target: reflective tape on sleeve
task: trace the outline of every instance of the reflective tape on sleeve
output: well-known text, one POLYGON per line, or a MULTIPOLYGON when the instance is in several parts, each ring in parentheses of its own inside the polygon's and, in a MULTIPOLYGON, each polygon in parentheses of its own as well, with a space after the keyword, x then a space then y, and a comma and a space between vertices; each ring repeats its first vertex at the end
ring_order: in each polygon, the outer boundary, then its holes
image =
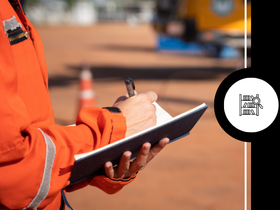
POLYGON ((30 208, 37 209, 37 208, 40 204, 46 197, 49 191, 51 179, 52 169, 53 164, 55 157, 56 149, 55 145, 49 136, 45 134, 42 130, 38 128, 42 134, 44 138, 44 140, 46 144, 46 155, 44 169, 43 175, 39 190, 38 191, 36 195, 27 207, 23 208, 25 209, 30 208))

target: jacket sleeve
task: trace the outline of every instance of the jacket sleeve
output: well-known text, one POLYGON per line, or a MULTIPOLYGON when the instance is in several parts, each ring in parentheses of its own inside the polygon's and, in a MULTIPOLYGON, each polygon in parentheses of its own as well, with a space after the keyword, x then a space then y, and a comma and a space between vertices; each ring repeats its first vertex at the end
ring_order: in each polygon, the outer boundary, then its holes
MULTIPOLYGON (((93 108, 85 108, 79 114, 77 120, 77 126, 59 126, 54 124, 42 123, 40 124, 32 123, 25 106, 23 102, 16 92, 16 88, 12 85, 14 83, 11 75, 7 76, 0 67, 0 120, 0 203, 10 209, 21 209, 26 207, 30 207, 34 208, 38 207, 43 208, 53 201, 59 193, 61 189, 65 188, 69 183, 69 179, 74 160, 74 155, 93 150, 108 144, 124 137, 126 129, 125 119, 121 113, 110 113, 107 109, 93 108)), ((94 185, 110 193, 118 191, 121 185, 105 177, 93 179, 94 185), (114 185, 119 187, 114 189, 114 185)))
MULTIPOLYGON (((103 146, 124 137, 126 129, 125 124, 125 119, 121 113, 110 113, 108 110, 96 108, 85 108, 79 114, 77 120, 77 126, 59 126, 54 124, 38 126, 31 124, 25 111, 23 103, 18 96, 5 88, 4 83, 0 82, 0 110, 0 137, 1 141, 0 148, 0 203, 10 209, 19 209, 27 207, 37 208, 38 207, 43 208, 53 201, 59 193, 61 189, 65 188, 69 183, 69 179, 74 160, 74 155, 92 150, 103 146)), ((119 180, 111 180, 103 175, 90 180, 91 184, 100 188, 106 192, 111 193, 119 191, 127 182, 119 180)))

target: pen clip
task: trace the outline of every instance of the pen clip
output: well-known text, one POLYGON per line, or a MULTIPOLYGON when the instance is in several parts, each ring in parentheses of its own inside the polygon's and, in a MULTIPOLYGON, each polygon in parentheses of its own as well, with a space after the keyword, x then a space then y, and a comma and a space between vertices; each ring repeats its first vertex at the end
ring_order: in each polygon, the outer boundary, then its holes
POLYGON ((131 84, 134 91, 135 89, 135 84, 133 80, 132 79, 131 84))

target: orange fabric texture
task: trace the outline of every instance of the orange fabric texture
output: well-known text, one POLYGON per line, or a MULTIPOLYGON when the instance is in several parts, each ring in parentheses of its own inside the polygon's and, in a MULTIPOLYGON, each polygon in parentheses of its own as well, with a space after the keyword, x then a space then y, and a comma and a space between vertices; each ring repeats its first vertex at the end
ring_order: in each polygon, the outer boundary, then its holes
MULTIPOLYGON (((42 42, 37 31, 23 13, 22 9, 15 11, 8 0, 0 0, 0 7, 0 120, 0 209, 21 209, 26 207, 30 204, 37 194, 45 175, 46 161, 51 168, 50 184, 46 195, 39 204, 38 209, 59 209, 61 200, 61 192, 69 183, 69 179, 74 160, 74 155, 96 149, 125 137, 126 121, 121 113, 110 113, 107 109, 93 108, 85 108, 81 110, 77 118, 77 126, 60 126, 55 124, 54 117, 48 90, 48 80, 47 67, 45 61, 42 42), (4 21, 9 20, 15 16, 17 22, 21 24, 22 29, 29 32, 28 38, 16 44, 11 45, 5 30, 4 21), (46 148, 47 142, 45 134, 55 146, 55 150, 49 155, 54 157, 53 161, 45 160, 48 152, 46 148)), ((135 176, 127 180, 112 180, 104 176, 97 176, 92 180, 88 180, 75 188, 80 188, 90 184, 99 188, 108 193, 114 193, 133 180, 135 176)))

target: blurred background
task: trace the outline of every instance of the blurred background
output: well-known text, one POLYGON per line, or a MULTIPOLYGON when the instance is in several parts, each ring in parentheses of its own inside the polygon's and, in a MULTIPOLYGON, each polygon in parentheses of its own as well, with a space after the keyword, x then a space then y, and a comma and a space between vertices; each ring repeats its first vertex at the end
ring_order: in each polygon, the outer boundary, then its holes
MULTIPOLYGON (((49 87, 56 123, 62 125, 74 124, 79 109, 80 75, 82 69, 88 68, 93 75, 92 86, 94 106, 100 107, 113 105, 115 99, 126 92, 123 80, 128 77, 134 78, 137 92, 154 91, 159 95, 158 103, 173 116, 180 114, 203 103, 209 104, 209 108, 194 128, 189 136, 169 145, 140 173, 135 181, 115 195, 108 195, 96 188, 90 187, 68 194, 69 202, 75 210, 102 209, 140 209, 225 210, 244 209, 244 143, 228 136, 217 123, 214 112, 214 99, 217 88, 226 76, 244 66, 244 46, 247 50, 247 63, 250 67, 251 45, 251 1, 237 0, 23 0, 25 12, 42 37, 49 74, 49 87), (247 9, 247 28, 244 30, 244 7, 246 3, 247 9), (247 45, 244 45, 244 31, 247 32, 247 45)), ((248 142, 248 209, 250 209, 250 146, 248 142)))

